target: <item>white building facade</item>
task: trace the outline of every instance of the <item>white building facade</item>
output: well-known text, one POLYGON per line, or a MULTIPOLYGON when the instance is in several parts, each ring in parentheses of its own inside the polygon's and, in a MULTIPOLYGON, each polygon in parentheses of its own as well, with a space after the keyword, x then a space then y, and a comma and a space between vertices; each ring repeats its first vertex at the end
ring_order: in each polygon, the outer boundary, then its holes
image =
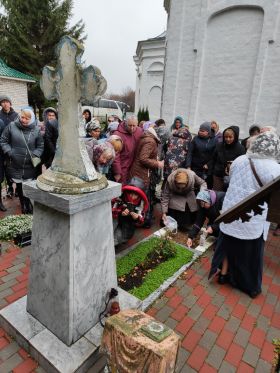
POLYGON ((134 59, 136 66, 137 75, 136 80, 135 103, 135 113, 137 113, 140 108, 149 109, 150 119, 155 120, 160 118, 160 114, 162 103, 162 89, 164 68, 165 52, 165 31, 164 33, 154 38, 143 41, 139 41, 134 59))
POLYGON ((166 40, 166 55, 162 97, 161 116, 170 124, 176 115, 181 115, 190 126, 192 130, 196 130, 203 121, 216 120, 223 128, 229 125, 239 125, 243 138, 248 132, 248 127, 254 123, 262 125, 272 125, 280 129, 280 0, 165 0, 164 5, 168 15, 168 22, 166 40))

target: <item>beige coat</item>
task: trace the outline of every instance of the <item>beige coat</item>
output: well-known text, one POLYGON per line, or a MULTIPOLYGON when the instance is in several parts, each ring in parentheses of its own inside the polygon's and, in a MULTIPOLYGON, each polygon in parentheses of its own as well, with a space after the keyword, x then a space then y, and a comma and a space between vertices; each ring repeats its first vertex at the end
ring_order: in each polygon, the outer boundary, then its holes
POLYGON ((191 212, 197 211, 198 207, 196 201, 195 189, 203 190, 207 189, 207 185, 205 181, 196 175, 193 171, 181 168, 179 168, 171 173, 167 179, 162 195, 161 202, 162 213, 168 213, 168 208, 184 212, 187 204, 191 212), (187 173, 188 177, 188 183, 185 189, 179 191, 176 187, 175 180, 176 174, 179 172, 183 172, 187 173))

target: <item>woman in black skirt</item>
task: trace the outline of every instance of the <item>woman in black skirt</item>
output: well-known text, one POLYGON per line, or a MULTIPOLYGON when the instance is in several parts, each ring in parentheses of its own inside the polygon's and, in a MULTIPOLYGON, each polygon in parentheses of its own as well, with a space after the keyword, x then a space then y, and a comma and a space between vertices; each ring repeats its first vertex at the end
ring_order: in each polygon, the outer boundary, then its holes
MULTIPOLYGON (((220 277, 225 278, 234 286, 247 293, 253 298, 261 293, 264 244, 268 234, 269 224, 266 220, 268 210, 267 203, 264 203, 261 214, 251 214, 251 218, 247 221, 243 222, 239 219, 228 224, 220 223, 220 230, 209 276, 210 277, 217 273, 219 267, 222 265, 222 269, 220 273, 220 277)), ((268 183, 280 175, 280 166, 277 162, 280 156, 280 138, 274 133, 265 131, 252 140, 248 153, 237 158, 232 164, 230 171, 230 180, 229 187, 225 196, 223 206, 222 212, 224 212, 237 204, 261 188, 261 186, 268 183)))

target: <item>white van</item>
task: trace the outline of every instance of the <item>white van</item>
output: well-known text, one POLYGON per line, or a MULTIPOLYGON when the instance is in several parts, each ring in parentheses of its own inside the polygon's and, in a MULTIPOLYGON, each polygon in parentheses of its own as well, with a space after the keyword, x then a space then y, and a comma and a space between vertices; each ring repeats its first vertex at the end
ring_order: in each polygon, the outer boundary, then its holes
POLYGON ((125 103, 113 100, 106 99, 100 98, 100 99, 95 102, 94 102, 93 106, 84 106, 83 105, 82 110, 89 109, 91 112, 93 117, 97 119, 101 122, 107 122, 107 118, 111 115, 117 115, 120 119, 124 119, 125 118, 125 114, 129 106, 125 103))

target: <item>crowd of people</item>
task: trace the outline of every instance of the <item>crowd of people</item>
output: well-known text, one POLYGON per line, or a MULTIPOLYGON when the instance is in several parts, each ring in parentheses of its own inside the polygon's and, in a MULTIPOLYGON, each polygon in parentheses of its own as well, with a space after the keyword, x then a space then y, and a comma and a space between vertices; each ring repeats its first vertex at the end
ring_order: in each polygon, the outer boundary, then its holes
MULTIPOLYGON (((228 282, 254 297, 260 293, 264 244, 267 235, 268 225, 266 221, 267 208, 264 204, 262 215, 253 215, 248 222, 236 221, 230 224, 216 224, 215 220, 221 212, 230 208, 275 178, 280 175, 280 139, 273 127, 253 125, 249 130, 249 136, 241 141, 239 137, 239 127, 234 125, 227 126, 222 133, 216 121, 201 123, 198 133, 194 135, 181 116, 177 116, 171 125, 167 125, 163 119, 138 123, 137 118, 132 116, 123 121, 115 116, 109 116, 104 128, 87 108, 83 113, 83 121, 80 125, 79 134, 97 171, 106 175, 108 179, 122 184, 122 196, 112 201, 112 209, 115 245, 123 243, 132 237, 137 227, 150 227, 153 219, 153 206, 157 203, 161 204, 162 216, 161 223, 165 225, 168 215, 177 221, 179 229, 188 233, 188 246, 192 245, 202 226, 207 222, 206 233, 218 237, 210 275, 219 274, 219 280, 221 284, 228 282), (160 197, 156 194, 156 190, 160 192, 160 197)), ((22 181, 34 179, 47 168, 51 166, 56 150, 56 144, 59 133, 58 116, 57 110, 51 107, 45 109, 42 122, 38 122, 31 107, 23 108, 19 114, 14 111, 10 97, 0 96, 0 127, 0 182, 7 181, 7 196, 11 198, 16 194, 20 201, 22 213, 33 213, 32 202, 22 194, 22 181)), ((6 210, 0 193, 0 210, 6 210)), ((280 235, 279 226, 275 231, 275 235, 280 235)))

